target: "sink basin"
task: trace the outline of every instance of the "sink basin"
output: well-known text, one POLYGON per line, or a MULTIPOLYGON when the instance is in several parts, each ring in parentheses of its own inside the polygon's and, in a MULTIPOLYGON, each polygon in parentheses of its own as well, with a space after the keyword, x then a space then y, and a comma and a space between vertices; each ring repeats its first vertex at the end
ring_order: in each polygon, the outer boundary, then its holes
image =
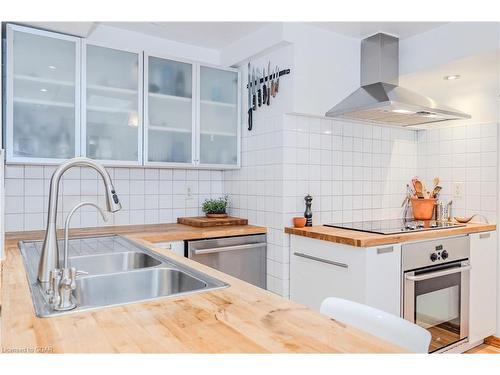
POLYGON ((98 276, 81 278, 77 280, 77 287, 74 293, 78 305, 85 306, 104 306, 128 303, 134 301, 142 301, 205 289, 208 284, 181 271, 167 268, 155 268, 142 270, 136 272, 111 274, 98 276))
POLYGON ((75 268, 80 271, 85 271, 92 275, 113 273, 152 267, 160 265, 162 262, 142 252, 134 251, 128 251, 130 252, 110 253, 95 255, 90 255, 71 257, 69 259, 70 266, 75 268))
POLYGON ((90 274, 77 277, 73 298, 77 305, 75 309, 68 311, 55 311, 47 300, 47 285, 37 281, 37 270, 43 241, 21 241, 19 245, 27 273, 31 294, 36 315, 40 317, 48 317, 113 306, 178 296, 190 293, 196 293, 210 291, 226 287, 230 285, 165 256, 152 251, 128 239, 116 235, 102 237, 71 239, 69 243, 69 261, 71 266, 90 274))

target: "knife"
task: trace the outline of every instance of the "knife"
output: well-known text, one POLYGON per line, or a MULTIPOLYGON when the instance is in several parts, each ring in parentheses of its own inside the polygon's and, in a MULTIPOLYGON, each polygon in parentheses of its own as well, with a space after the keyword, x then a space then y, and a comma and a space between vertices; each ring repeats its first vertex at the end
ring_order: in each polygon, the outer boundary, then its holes
POLYGON ((262 94, 260 78, 260 71, 257 67, 257 76, 256 78, 258 90, 257 88, 257 97, 258 107, 261 107, 262 103, 262 94))
POLYGON ((263 95, 263 104, 264 106, 267 102, 268 91, 266 83, 266 78, 265 73, 266 71, 264 67, 263 69, 263 74, 262 78, 263 82, 263 87, 262 91, 263 95))
POLYGON ((271 79, 270 86, 270 95, 274 97, 274 76, 275 72, 274 69, 270 76, 270 81, 271 79))
POLYGON ((279 68, 280 67, 276 66, 277 72, 277 78, 275 86, 275 94, 277 94, 279 90, 279 68))
POLYGON ((251 65, 249 61, 248 64, 248 130, 250 131, 252 130, 253 122, 253 114, 252 95, 252 90, 251 73, 251 69, 250 71, 251 65))
POLYGON ((257 108, 256 91, 256 83, 255 79, 256 73, 255 68, 253 68, 252 73, 252 105, 254 112, 257 108))
POLYGON ((269 107, 270 103, 271 89, 271 87, 270 81, 271 75, 270 60, 268 63, 268 68, 267 72, 268 76, 267 95, 267 99, 266 103, 269 107))
POLYGON ((276 87, 275 81, 276 83, 276 67, 273 71, 272 81, 271 86, 271 94, 273 98, 276 96, 275 85, 276 87))

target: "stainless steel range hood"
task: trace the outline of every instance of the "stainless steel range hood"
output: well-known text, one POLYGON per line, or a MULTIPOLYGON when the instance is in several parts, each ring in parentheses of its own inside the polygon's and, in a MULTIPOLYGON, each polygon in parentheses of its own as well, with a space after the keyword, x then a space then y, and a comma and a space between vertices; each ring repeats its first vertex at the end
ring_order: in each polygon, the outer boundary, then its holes
POLYGON ((394 125, 409 126, 436 122, 471 118, 471 116, 463 112, 440 104, 429 98, 398 86, 399 66, 399 43, 398 38, 385 34, 378 33, 361 41, 361 87, 327 112, 326 116, 330 117, 343 118, 360 121, 394 125))

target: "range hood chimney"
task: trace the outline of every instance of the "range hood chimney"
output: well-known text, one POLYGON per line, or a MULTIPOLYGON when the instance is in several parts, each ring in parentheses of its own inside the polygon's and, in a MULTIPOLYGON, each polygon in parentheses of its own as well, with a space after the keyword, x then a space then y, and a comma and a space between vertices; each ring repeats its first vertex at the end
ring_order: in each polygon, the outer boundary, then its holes
POLYGON ((468 119, 472 116, 458 110, 442 105, 427 97, 403 88, 399 86, 399 38, 382 33, 378 33, 361 41, 361 87, 327 112, 325 116, 382 124, 409 126, 452 120, 468 119))

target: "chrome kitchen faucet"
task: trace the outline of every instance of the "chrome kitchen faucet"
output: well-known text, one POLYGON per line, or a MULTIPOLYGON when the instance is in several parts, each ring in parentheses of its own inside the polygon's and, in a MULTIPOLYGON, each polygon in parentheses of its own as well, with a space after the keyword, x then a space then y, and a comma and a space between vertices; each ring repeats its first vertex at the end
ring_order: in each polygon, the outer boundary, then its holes
POLYGON ((61 268, 51 270, 49 288, 47 292, 49 296, 49 302, 54 310, 61 311, 65 311, 73 309, 76 307, 76 303, 72 299, 72 291, 76 289, 76 276, 88 274, 89 272, 78 270, 74 267, 69 267, 69 231, 71 219, 74 213, 82 206, 92 206, 98 210, 104 221, 108 220, 101 208, 92 202, 81 202, 74 207, 69 213, 66 219, 64 229, 64 251, 63 264, 61 268))
POLYGON ((73 167, 90 167, 97 171, 103 180, 106 192, 106 197, 107 211, 111 212, 115 212, 121 209, 122 207, 108 173, 103 166, 91 159, 83 157, 78 157, 69 160, 59 166, 53 174, 51 179, 49 192, 48 215, 46 231, 39 263, 38 272, 38 280, 42 283, 49 283, 51 279, 51 271, 55 270, 60 268, 56 228, 57 212, 57 207, 60 181, 64 173, 69 169, 73 167))

